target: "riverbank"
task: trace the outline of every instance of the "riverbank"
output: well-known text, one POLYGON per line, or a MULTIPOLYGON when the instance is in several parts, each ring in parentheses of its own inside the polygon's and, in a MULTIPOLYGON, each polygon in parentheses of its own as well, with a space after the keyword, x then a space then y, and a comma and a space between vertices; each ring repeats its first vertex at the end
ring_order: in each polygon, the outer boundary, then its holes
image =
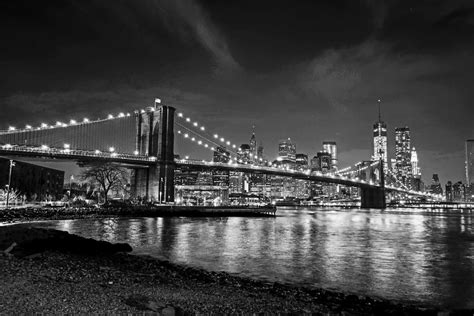
POLYGON ((322 290, 293 287, 275 283, 269 283, 242 278, 222 272, 210 272, 174 264, 149 257, 126 254, 130 249, 127 244, 115 245, 84 238, 53 230, 19 227, 14 225, 0 228, 0 249, 5 250, 0 257, 0 308, 4 314, 43 313, 140 313, 147 311, 171 315, 216 314, 323 314, 362 315, 373 314, 438 315, 440 310, 404 305, 383 300, 322 290))
POLYGON ((131 205, 129 206, 107 207, 96 208, 94 207, 32 207, 4 209, 0 210, 0 223, 7 223, 46 220, 93 218, 120 217, 174 217, 178 216, 195 217, 212 217, 233 216, 260 217, 275 216, 276 211, 276 207, 263 207, 227 206, 223 207, 185 206, 159 205, 160 206, 136 205, 138 206, 131 205))

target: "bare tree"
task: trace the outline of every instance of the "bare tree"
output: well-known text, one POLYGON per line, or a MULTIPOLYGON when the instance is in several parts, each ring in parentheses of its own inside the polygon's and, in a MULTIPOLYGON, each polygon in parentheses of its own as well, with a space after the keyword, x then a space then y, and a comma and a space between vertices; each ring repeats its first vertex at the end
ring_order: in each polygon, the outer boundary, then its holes
POLYGON ((107 202, 107 196, 110 190, 114 188, 122 188, 127 182, 125 169, 111 163, 95 163, 90 165, 82 174, 81 176, 83 180, 87 180, 99 185, 103 192, 105 202, 107 202))

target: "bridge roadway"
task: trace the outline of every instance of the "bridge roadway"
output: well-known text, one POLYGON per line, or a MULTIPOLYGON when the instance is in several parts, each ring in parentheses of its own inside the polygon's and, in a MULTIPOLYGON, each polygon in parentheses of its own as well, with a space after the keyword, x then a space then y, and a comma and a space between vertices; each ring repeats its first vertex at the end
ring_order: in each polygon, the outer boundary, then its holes
MULTIPOLYGON (((56 160, 95 161, 111 162, 141 168, 146 168, 157 163, 157 157, 131 154, 123 154, 112 152, 89 151, 85 150, 62 149, 43 146, 38 147, 7 144, 0 146, 0 156, 16 156, 34 158, 44 158, 56 160)), ((188 166, 201 169, 214 170, 222 170, 265 174, 318 182, 331 183, 362 188, 375 188, 379 187, 377 184, 358 179, 351 178, 340 175, 304 172, 264 166, 243 164, 229 163, 222 163, 181 159, 174 160, 177 167, 182 166, 188 166)), ((391 186, 384 186, 387 191, 397 192, 420 196, 430 196, 426 192, 409 191, 399 188, 391 186)))
POLYGON ((133 154, 121 154, 113 152, 89 151, 85 150, 61 149, 43 146, 38 147, 30 146, 22 146, 5 144, 5 145, 0 146, 0 156, 16 156, 34 158, 47 158, 55 160, 96 161, 111 162, 123 164, 127 165, 147 167, 152 164, 156 163, 156 157, 135 155, 133 154))

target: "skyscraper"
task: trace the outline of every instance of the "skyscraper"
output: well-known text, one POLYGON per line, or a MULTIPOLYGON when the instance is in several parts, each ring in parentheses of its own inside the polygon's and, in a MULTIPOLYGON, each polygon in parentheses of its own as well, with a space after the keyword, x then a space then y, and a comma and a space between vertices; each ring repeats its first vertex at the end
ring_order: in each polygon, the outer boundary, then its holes
POLYGON ((430 187, 430 191, 435 194, 443 194, 442 186, 441 186, 438 174, 433 174, 432 178, 432 182, 430 187))
POLYGON ((411 148, 410 129, 407 127, 399 127, 395 129, 395 143, 396 165, 396 175, 398 180, 407 185, 413 174, 412 170, 411 157, 411 148))
POLYGON ((471 140, 466 140, 465 148, 466 154, 465 166, 466 170, 466 183, 469 187, 474 185, 474 139, 469 139, 471 140))
POLYGON ((257 143, 255 133, 255 126, 253 126, 252 136, 251 136, 249 144, 250 146, 250 154, 251 161, 256 161, 258 156, 257 149, 257 143))
POLYGON ((306 170, 308 167, 308 157, 306 154, 300 153, 298 154, 296 154, 296 168, 299 170, 306 170))
POLYGON ((248 144, 242 144, 239 149, 238 152, 238 162, 246 164, 251 162, 251 146, 248 144))
POLYGON ((323 144, 323 151, 329 153, 331 156, 331 167, 335 169, 337 168, 337 146, 335 141, 324 141, 323 144))
POLYGON ((421 168, 419 167, 419 163, 417 153, 415 147, 413 147, 411 151, 411 161, 412 173, 414 177, 421 177, 421 168))
POLYGON ((264 148, 262 144, 260 144, 257 148, 257 156, 260 161, 261 158, 263 162, 264 158, 264 156, 263 158, 264 152, 264 148))
POLYGON ((293 162, 297 161, 296 160, 296 145, 292 143, 290 138, 286 139, 288 140, 281 140, 279 144, 279 148, 278 152, 280 161, 281 160, 287 160, 293 162))
POLYGON ((380 100, 378 100, 378 120, 373 126, 373 159, 371 160, 377 161, 381 159, 384 163, 385 170, 387 168, 388 163, 387 154, 388 156, 387 149, 387 127, 386 123, 381 120, 380 104, 380 100))

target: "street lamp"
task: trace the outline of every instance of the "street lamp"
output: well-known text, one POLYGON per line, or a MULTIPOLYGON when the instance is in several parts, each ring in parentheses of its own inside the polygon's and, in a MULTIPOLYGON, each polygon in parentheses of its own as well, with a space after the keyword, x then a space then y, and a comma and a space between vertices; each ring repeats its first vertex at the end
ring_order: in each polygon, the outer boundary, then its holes
POLYGON ((15 162, 12 160, 10 160, 9 170, 8 185, 7 195, 6 202, 6 208, 8 208, 9 204, 10 191, 11 185, 12 170, 15 165, 15 162))

